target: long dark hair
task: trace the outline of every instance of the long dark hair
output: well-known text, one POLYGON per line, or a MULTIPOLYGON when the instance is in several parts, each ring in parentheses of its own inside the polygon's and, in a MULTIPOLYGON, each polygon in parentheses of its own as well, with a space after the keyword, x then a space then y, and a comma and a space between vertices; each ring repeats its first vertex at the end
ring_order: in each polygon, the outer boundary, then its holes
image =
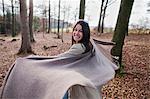
MULTIPOLYGON (((86 49, 84 53, 89 51, 90 49, 89 42, 90 44, 90 29, 88 23, 82 20, 81 20, 77 22, 73 28, 73 32, 77 24, 79 24, 83 27, 82 28, 83 33, 82 31, 83 34, 83 38, 78 42, 81 43, 85 46, 86 49)), ((73 40, 73 35, 72 38, 72 44, 76 43, 75 42, 74 38, 73 40)))

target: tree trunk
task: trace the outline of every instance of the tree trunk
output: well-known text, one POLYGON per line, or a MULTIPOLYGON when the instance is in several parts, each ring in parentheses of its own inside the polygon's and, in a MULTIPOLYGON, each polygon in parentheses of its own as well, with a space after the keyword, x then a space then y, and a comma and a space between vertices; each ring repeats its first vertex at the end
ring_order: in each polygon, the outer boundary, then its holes
POLYGON ((100 13, 98 25, 98 33, 100 33, 101 22, 103 9, 104 1, 105 0, 102 0, 100 11, 100 13))
POLYGON ((49 22, 48 33, 52 32, 51 31, 51 7, 50 0, 49 1, 49 22))
POLYGON ((56 32, 56 21, 54 17, 54 35, 56 32))
POLYGON ((6 24, 7 22, 6 26, 8 30, 11 30, 11 25, 12 27, 11 22, 11 17, 12 15, 8 9, 6 12, 6 19, 5 17, 6 21, 6 24))
POLYGON ((65 21, 66 15, 66 9, 67 11, 65 4, 63 7, 63 16, 62 29, 61 38, 62 42, 64 42, 63 38, 64 30, 65 21))
POLYGON ((20 11, 21 25, 22 40, 22 41, 20 50, 19 50, 18 54, 22 53, 26 53, 24 54, 28 53, 32 53, 31 45, 30 44, 30 40, 29 29, 27 23, 27 9, 26 0, 19 0, 20 6, 20 11))
POLYGON ((64 30, 63 32, 64 29, 64 21, 63 19, 62 28, 61 39, 62 42, 64 42, 63 39, 64 30))
POLYGON ((121 66, 122 58, 122 50, 124 43, 125 35, 127 31, 128 33, 128 25, 131 13, 132 8, 134 1, 135 0, 121 0, 121 3, 118 17, 117 22, 114 33, 112 41, 116 43, 116 45, 112 48, 111 52, 113 56, 118 56, 119 58, 119 62, 121 66))
POLYGON ((12 12, 12 37, 15 37, 16 36, 15 29, 15 20, 14 11, 14 7, 13 0, 11 0, 12 12))
POLYGON ((47 9, 45 5, 45 14, 44 12, 45 16, 45 29, 47 33, 47 9))
POLYGON ((104 31, 104 22, 106 11, 108 3, 109 0, 106 0, 106 2, 103 12, 102 20, 101 29, 101 33, 105 32, 104 31))
POLYGON ((58 11, 59 9, 58 14, 58 25, 57 30, 58 28, 57 33, 58 31, 57 35, 58 37, 56 38, 60 39, 60 35, 59 31, 60 25, 60 0, 59 1, 59 6, 58 11))
POLYGON ((79 15, 79 19, 84 19, 85 13, 85 0, 80 0, 80 6, 79 15))
POLYGON ((67 23, 66 26, 67 24, 66 33, 70 32, 69 31, 69 22, 70 12, 70 8, 72 7, 68 6, 67 9, 67 16, 66 21, 67 23))
POLYGON ((33 22, 33 0, 30 0, 29 3, 29 28, 30 36, 30 40, 31 42, 35 42, 35 40, 33 34, 33 26, 32 28, 33 22))
POLYGON ((63 39, 64 30, 64 26, 65 14, 65 7, 63 13, 64 13, 64 17, 62 25, 62 31, 61 38, 62 42, 64 42, 63 39))
POLYGON ((53 17, 54 22, 53 20, 54 24, 54 28, 53 26, 54 31, 54 35, 56 32, 56 22, 55 17, 56 13, 55 12, 56 12, 56 8, 55 7, 57 6, 54 6, 54 19, 53 17))
POLYGON ((4 0, 2 0, 3 13, 3 22, 4 28, 3 33, 6 33, 6 24, 5 11, 4 0))
POLYGON ((43 36, 44 38, 45 26, 45 20, 43 16, 42 20, 43 26, 43 36))

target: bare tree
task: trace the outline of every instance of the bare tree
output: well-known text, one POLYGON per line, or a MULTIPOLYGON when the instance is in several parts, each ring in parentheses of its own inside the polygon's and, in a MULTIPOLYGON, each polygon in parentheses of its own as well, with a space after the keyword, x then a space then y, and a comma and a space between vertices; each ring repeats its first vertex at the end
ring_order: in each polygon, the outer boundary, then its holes
POLYGON ((57 30, 58 28, 57 32, 57 36, 59 37, 56 38, 60 38, 59 30, 60 26, 60 0, 59 0, 58 9, 58 25, 57 30))
POLYGON ((4 0, 2 0, 3 13, 3 18, 4 30, 3 32, 5 33, 6 31, 6 25, 5 12, 5 5, 4 7, 5 3, 4 5, 4 0))
POLYGON ((51 31, 51 5, 50 0, 49 1, 49 11, 48 9, 49 13, 49 22, 48 33, 52 32, 51 31))
POLYGON ((15 32, 15 22, 14 9, 14 2, 15 1, 11 0, 12 13, 12 37, 15 37, 16 33, 15 32))
POLYGON ((35 42, 35 40, 33 34, 33 0, 29 0, 29 28, 30 36, 30 40, 31 42, 35 42))
POLYGON ((44 33, 47 26, 47 21, 46 23, 47 20, 46 19, 47 15, 46 17, 47 10, 46 12, 46 6, 43 10, 43 16, 42 20, 43 26, 43 36, 44 38, 44 33))
POLYGON ((77 15, 79 14, 78 9, 79 11, 79 8, 75 8, 73 15, 74 13, 74 20, 76 23, 77 19, 77 15))
POLYGON ((69 31, 69 24, 70 12, 71 6, 68 5, 66 8, 67 13, 66 20, 67 24, 66 33, 70 32, 69 31))
POLYGON ((147 7, 147 12, 150 12, 150 0, 147 4, 148 8, 147 7))
POLYGON ((106 14, 106 10, 108 7, 109 6, 113 4, 116 0, 102 0, 100 8, 100 13, 98 25, 98 33, 103 33, 104 31, 104 22, 106 14))
POLYGON ((106 1, 103 12, 102 20, 101 29, 101 33, 105 32, 104 31, 104 20, 105 18, 106 10, 108 3, 109 0, 106 0, 106 1))
POLYGON ((79 15, 79 19, 84 19, 85 13, 85 0, 80 0, 80 6, 79 15))
POLYGON ((45 5, 45 14, 44 12, 45 18, 44 17, 45 20, 45 28, 47 33, 47 7, 45 5))
POLYGON ((26 53, 24 54, 28 53, 32 53, 31 45, 30 44, 30 40, 29 29, 27 23, 27 9, 26 0, 19 0, 20 6, 20 11, 21 25, 21 29, 22 37, 21 48, 19 50, 18 54, 22 53, 26 53))
POLYGON ((129 25, 132 27, 132 31, 131 29, 130 32, 138 34, 150 34, 150 32, 149 25, 150 21, 148 17, 144 17, 140 19, 139 19, 137 24, 134 24, 136 23, 129 25))
POLYGON ((54 5, 53 9, 54 7, 53 11, 54 10, 53 14, 53 18, 54 22, 53 20, 54 26, 54 33, 56 33, 56 28, 55 30, 56 26, 56 18, 55 20, 56 14, 56 6, 54 5))
POLYGON ((9 9, 7 9, 6 12, 6 21, 7 25, 6 23, 7 30, 8 32, 11 31, 11 25, 12 27, 11 22, 11 13, 9 9))
POLYGON ((63 32, 64 29, 64 24, 66 16, 66 5, 64 3, 62 10, 63 16, 62 29, 61 38, 62 42, 64 42, 63 39, 64 30, 63 32))
POLYGON ((116 45, 112 48, 111 52, 113 56, 115 56, 119 57, 119 62, 121 66, 122 60, 122 50, 124 43, 125 35, 127 31, 128 33, 128 26, 131 13, 132 8, 134 1, 135 0, 121 0, 120 8, 118 16, 116 25, 112 41, 116 43, 116 45))
POLYGON ((101 24, 102 14, 104 2, 106 0, 102 0, 100 8, 100 13, 98 25, 98 32, 100 32, 100 28, 101 24))

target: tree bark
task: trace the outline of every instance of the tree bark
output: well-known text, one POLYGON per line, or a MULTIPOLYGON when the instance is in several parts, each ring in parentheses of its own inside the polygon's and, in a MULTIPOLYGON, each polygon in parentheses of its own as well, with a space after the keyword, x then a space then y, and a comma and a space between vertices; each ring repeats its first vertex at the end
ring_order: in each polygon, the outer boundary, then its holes
POLYGON ((45 29, 47 33, 47 9, 45 5, 45 14, 44 12, 45 16, 45 29))
POLYGON ((101 7, 100 5, 101 9, 100 7, 100 13, 98 25, 98 32, 100 33, 101 22, 103 9, 104 1, 105 0, 102 0, 101 7))
POLYGON ((4 28, 3 32, 5 35, 6 31, 6 22, 5 11, 4 0, 2 0, 3 13, 3 20, 4 28))
POLYGON ((62 28, 61 39, 62 42, 64 42, 63 38, 64 30, 63 32, 64 28, 64 21, 63 19, 62 28))
POLYGON ((59 6, 58 11, 59 9, 58 14, 58 24, 57 31, 57 35, 58 37, 56 38, 60 39, 60 35, 59 31, 60 25, 60 0, 59 1, 59 6))
POLYGON ((49 1, 49 22, 48 33, 52 32, 51 31, 51 7, 50 0, 49 1))
POLYGON ((53 21, 54 19, 53 23, 54 21, 53 25, 54 23, 53 27, 54 25, 53 30, 54 28, 54 35, 56 32, 56 21, 55 16, 56 18, 56 12, 55 14, 56 10, 56 6, 54 6, 54 16, 53 21))
POLYGON ((120 8, 118 17, 117 22, 114 33, 112 41, 116 43, 116 45, 112 48, 111 52, 113 56, 118 56, 119 58, 119 62, 121 66, 122 58, 122 50, 124 43, 125 35, 127 31, 128 33, 128 25, 131 13, 132 8, 134 1, 135 0, 121 0, 120 8))
POLYGON ((79 19, 84 19, 85 13, 85 0, 80 0, 80 6, 79 15, 79 19))
POLYGON ((106 3, 104 7, 102 19, 101 28, 101 33, 104 33, 104 21, 106 13, 106 11, 108 3, 109 0, 106 0, 106 3))
POLYGON ((19 0, 20 6, 20 11, 21 25, 21 30, 22 36, 21 34, 22 38, 21 47, 18 53, 18 54, 23 53, 27 54, 28 53, 32 53, 31 45, 30 44, 30 40, 29 29, 27 23, 27 9, 26 0, 19 0))
POLYGON ((11 15, 10 10, 7 10, 6 13, 6 24, 7 22, 6 26, 8 30, 11 30, 11 25, 12 27, 11 22, 11 15))
POLYGON ((66 21, 67 23, 66 33, 70 32, 69 31, 69 24, 70 12, 70 8, 72 7, 68 6, 66 10, 67 12, 66 11, 67 15, 66 21))
POLYGON ((64 5, 63 10, 63 18, 62 27, 62 31, 61 38, 62 42, 64 42, 63 38, 64 30, 64 26, 65 22, 63 21, 65 21, 66 11, 66 7, 64 5))
POLYGON ((14 10, 14 6, 13 2, 15 1, 11 0, 12 12, 12 37, 15 37, 16 36, 15 29, 15 21, 14 10))
POLYGON ((30 40, 31 42, 35 42, 35 40, 33 34, 33 26, 32 28, 33 22, 33 0, 29 0, 29 28, 30 36, 30 40))

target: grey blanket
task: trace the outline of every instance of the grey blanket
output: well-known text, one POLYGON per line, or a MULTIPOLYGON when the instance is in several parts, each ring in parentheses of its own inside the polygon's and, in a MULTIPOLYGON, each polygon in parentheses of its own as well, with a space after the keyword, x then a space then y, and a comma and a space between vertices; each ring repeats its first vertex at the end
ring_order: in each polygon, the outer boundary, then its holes
POLYGON ((110 79, 114 78, 116 68, 118 67, 111 61, 110 54, 99 45, 92 40, 93 50, 87 53, 79 55, 69 55, 65 57, 61 57, 58 55, 60 57, 36 56, 31 56, 23 58, 18 58, 11 68, 10 69, 7 75, 3 84, 3 88, 1 94, 1 98, 4 99, 62 99, 64 95, 69 88, 72 90, 71 95, 71 99, 98 99, 100 98, 99 93, 97 89, 100 86, 107 83, 110 79))

